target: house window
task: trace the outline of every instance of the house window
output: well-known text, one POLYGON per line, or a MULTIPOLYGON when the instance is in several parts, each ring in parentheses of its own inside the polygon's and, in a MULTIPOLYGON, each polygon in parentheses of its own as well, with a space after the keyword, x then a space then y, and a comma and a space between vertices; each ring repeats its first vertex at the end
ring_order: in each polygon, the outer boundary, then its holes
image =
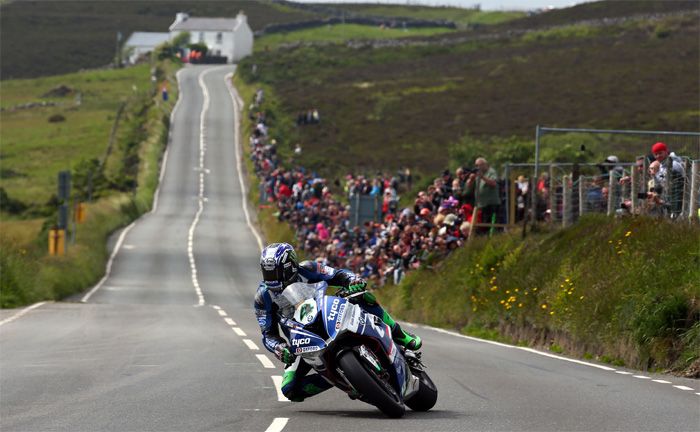
POLYGON ((223 36, 221 32, 218 32, 216 38, 216 42, 220 44, 222 43, 223 36))
POLYGON ((200 43, 204 42, 204 32, 200 32, 199 35, 199 41, 200 43))

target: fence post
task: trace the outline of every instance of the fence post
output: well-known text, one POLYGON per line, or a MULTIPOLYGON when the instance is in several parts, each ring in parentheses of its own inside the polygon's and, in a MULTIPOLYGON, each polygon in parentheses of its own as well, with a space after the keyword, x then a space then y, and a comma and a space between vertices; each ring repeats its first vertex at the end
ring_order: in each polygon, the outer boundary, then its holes
POLYGON ((541 137, 540 125, 536 125, 536 132, 535 163, 533 179, 533 184, 531 204, 531 208, 532 224, 534 225, 537 220, 537 196, 536 198, 539 171, 540 135, 541 137))
POLYGON ((700 178, 700 160, 692 160, 691 177, 691 188, 689 208, 689 218, 691 221, 696 218, 698 218, 698 199, 700 183, 699 176, 700 178))
POLYGON ((571 210, 571 192, 569 184, 569 176, 565 175, 562 178, 562 226, 565 227, 570 226, 572 217, 571 210))
POLYGON ((556 190, 554 178, 554 164, 549 165, 549 191, 550 197, 549 195, 550 201, 549 205, 550 215, 550 222, 554 222, 556 218, 557 201, 555 192, 556 190))
POLYGON ((579 206, 579 216, 582 216, 585 212, 585 204, 584 197, 585 177, 583 176, 579 176, 578 182, 579 206))
POLYGON ((506 198, 506 224, 510 225, 515 223, 515 216, 516 212, 515 207, 515 185, 513 180, 510 174, 510 165, 506 162, 505 168, 506 188, 505 186, 506 198))
POLYGON ((630 174, 630 211, 632 214, 636 214, 637 202, 638 198, 637 197, 637 192, 641 189, 638 185, 639 180, 637 171, 636 166, 631 169, 630 174))
POLYGON ((608 188, 607 207, 607 215, 610 216, 615 213, 614 204, 614 186, 615 176, 610 171, 609 176, 608 188))

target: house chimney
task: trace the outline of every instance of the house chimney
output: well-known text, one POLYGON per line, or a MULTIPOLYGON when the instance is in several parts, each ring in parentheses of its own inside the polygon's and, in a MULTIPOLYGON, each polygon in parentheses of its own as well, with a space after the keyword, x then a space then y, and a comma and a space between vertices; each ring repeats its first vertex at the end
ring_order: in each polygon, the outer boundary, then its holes
POLYGON ((189 17, 189 14, 184 12, 180 12, 176 14, 175 24, 186 21, 189 17))

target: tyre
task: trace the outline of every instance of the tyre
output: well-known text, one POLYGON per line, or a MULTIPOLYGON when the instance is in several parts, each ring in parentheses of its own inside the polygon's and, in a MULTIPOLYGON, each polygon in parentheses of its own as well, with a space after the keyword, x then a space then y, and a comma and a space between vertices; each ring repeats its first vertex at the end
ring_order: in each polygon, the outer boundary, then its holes
POLYGON ((434 406, 437 400, 438 392, 435 385, 425 371, 420 371, 419 375, 420 383, 418 392, 405 401, 406 406, 415 411, 428 411, 434 406))
POLYGON ((369 370, 354 351, 347 351, 339 358, 338 362, 348 380, 356 390, 362 394, 364 400, 372 404, 389 417, 396 418, 402 417, 405 413, 405 407, 400 398, 395 391, 387 389, 387 385, 382 384, 380 379, 374 372, 369 370))

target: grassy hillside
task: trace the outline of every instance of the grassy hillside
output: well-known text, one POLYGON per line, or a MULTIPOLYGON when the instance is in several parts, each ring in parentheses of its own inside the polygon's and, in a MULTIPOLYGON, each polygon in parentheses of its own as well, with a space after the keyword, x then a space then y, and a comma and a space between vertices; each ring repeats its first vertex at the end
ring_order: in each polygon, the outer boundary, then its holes
MULTIPOLYGON (((106 154, 111 132, 119 106, 128 102, 127 114, 121 119, 123 126, 128 122, 141 99, 148 96, 153 90, 150 81, 150 69, 148 65, 142 65, 137 67, 117 70, 85 72, 30 80, 10 80, 2 82, 2 106, 4 110, 0 115, 3 127, 0 132, 2 162, 1 175, 3 187, 11 198, 20 200, 29 206, 43 206, 56 192, 56 176, 59 171, 77 168, 79 164, 95 159, 102 160, 106 154), (27 109, 18 108, 24 104, 47 102, 56 105, 27 109), (64 119, 55 123, 49 120, 56 115, 64 119)), ((127 127, 121 127, 114 148, 115 156, 120 150, 119 142, 129 139, 127 127)), ((107 172, 108 177, 119 174, 107 172)))
POLYGON ((194 16, 225 17, 235 17, 240 10, 244 11, 253 30, 261 29, 267 24, 303 21, 319 17, 315 14, 266 1, 140 1, 112 1, 104 0, 82 1, 44 1, 15 1, 0 5, 0 51, 2 58, 0 65, 0 76, 3 80, 15 78, 25 78, 74 72, 81 69, 101 67, 112 63, 114 58, 117 32, 121 32, 125 40, 133 31, 167 32, 177 12, 185 11, 194 16))
MULTIPOLYGON (((557 353, 641 369, 670 369, 688 376, 700 377, 700 226, 643 217, 611 218, 599 215, 589 215, 570 228, 532 232, 523 240, 519 232, 487 238, 478 237, 442 261, 434 261, 409 274, 399 286, 387 285, 376 292, 381 301, 395 316, 407 320, 455 330, 474 336, 541 348, 557 353)), ((257 215, 268 241, 294 241, 295 237, 289 226, 278 223, 273 214, 274 206, 261 206, 257 215)), ((245 100, 252 100, 254 89, 236 76, 236 86, 245 100)), ((266 99, 273 115, 279 107, 276 100, 266 99)), ((257 203, 256 187, 251 187, 251 200, 257 203)), ((246 122, 246 134, 251 130, 250 122, 246 122)), ((430 349, 430 339, 424 345, 430 349)))
POLYGON ((327 8, 331 8, 341 13, 344 12, 350 15, 384 17, 397 19, 406 18, 428 20, 443 20, 453 22, 462 28, 470 25, 489 25, 502 23, 524 17, 526 13, 517 11, 482 11, 473 9, 443 6, 442 7, 412 6, 393 4, 323 4, 327 8))
POLYGON ((169 63, 158 64, 157 73, 160 82, 168 81, 173 98, 167 103, 162 103, 150 88, 150 71, 143 67, 124 70, 80 73, 43 79, 2 82, 11 96, 8 104, 29 100, 58 83, 80 90, 84 96, 80 105, 75 105, 73 97, 58 101, 64 104, 50 108, 34 108, 2 113, 2 166, 3 174, 2 187, 10 192, 3 196, 0 220, 0 307, 12 307, 49 299, 60 299, 80 291, 95 283, 103 274, 107 257, 106 240, 113 231, 125 225, 150 208, 157 183, 161 156, 166 143, 168 115, 177 97, 177 88, 174 78, 175 66, 169 63), (94 201, 87 203, 86 222, 78 225, 74 243, 69 245, 67 255, 60 257, 47 256, 47 230, 57 223, 55 198, 49 199, 56 191, 56 169, 70 169, 73 175, 72 197, 85 200, 86 170, 93 169, 94 201), (113 150, 105 163, 104 175, 100 175, 92 159, 104 155, 117 106, 122 99, 127 100, 117 132, 113 150), (67 118, 60 128, 47 123, 47 109, 56 110, 67 118), (19 202, 29 207, 25 209, 9 208, 9 204, 19 202))
POLYGON ((514 135, 521 141, 532 141, 535 125, 654 130, 695 130, 699 129, 697 96, 700 92, 698 80, 700 57, 697 41, 700 29, 697 12, 621 22, 609 25, 576 23, 571 26, 545 30, 539 27, 533 32, 451 44, 453 35, 434 37, 421 43, 386 47, 359 46, 303 47, 291 50, 258 53, 241 64, 242 79, 275 91, 281 111, 275 113, 276 132, 285 144, 301 143, 309 156, 308 165, 332 177, 347 171, 395 170, 404 165, 425 173, 434 173, 450 164, 450 146, 471 137, 486 145, 480 151, 489 155, 488 143, 495 137, 503 141, 514 135), (300 110, 318 107, 322 124, 295 128, 291 123, 300 110), (252 77, 250 65, 257 64, 258 74, 252 77))
POLYGON ((278 49, 283 44, 306 43, 316 43, 320 42, 331 43, 343 42, 349 40, 361 40, 388 39, 436 35, 454 31, 448 28, 382 28, 371 26, 352 24, 340 24, 295 31, 266 34, 256 39, 254 48, 256 52, 278 49))
POLYGON ((476 240, 466 247, 457 250, 442 263, 410 274, 400 286, 388 286, 379 291, 380 300, 392 311, 407 320, 460 330, 468 334, 545 347, 553 351, 635 367, 687 369, 695 362, 694 375, 700 372, 700 227, 643 218, 612 219, 603 216, 585 218, 569 229, 530 237, 524 242, 516 235, 476 240))

